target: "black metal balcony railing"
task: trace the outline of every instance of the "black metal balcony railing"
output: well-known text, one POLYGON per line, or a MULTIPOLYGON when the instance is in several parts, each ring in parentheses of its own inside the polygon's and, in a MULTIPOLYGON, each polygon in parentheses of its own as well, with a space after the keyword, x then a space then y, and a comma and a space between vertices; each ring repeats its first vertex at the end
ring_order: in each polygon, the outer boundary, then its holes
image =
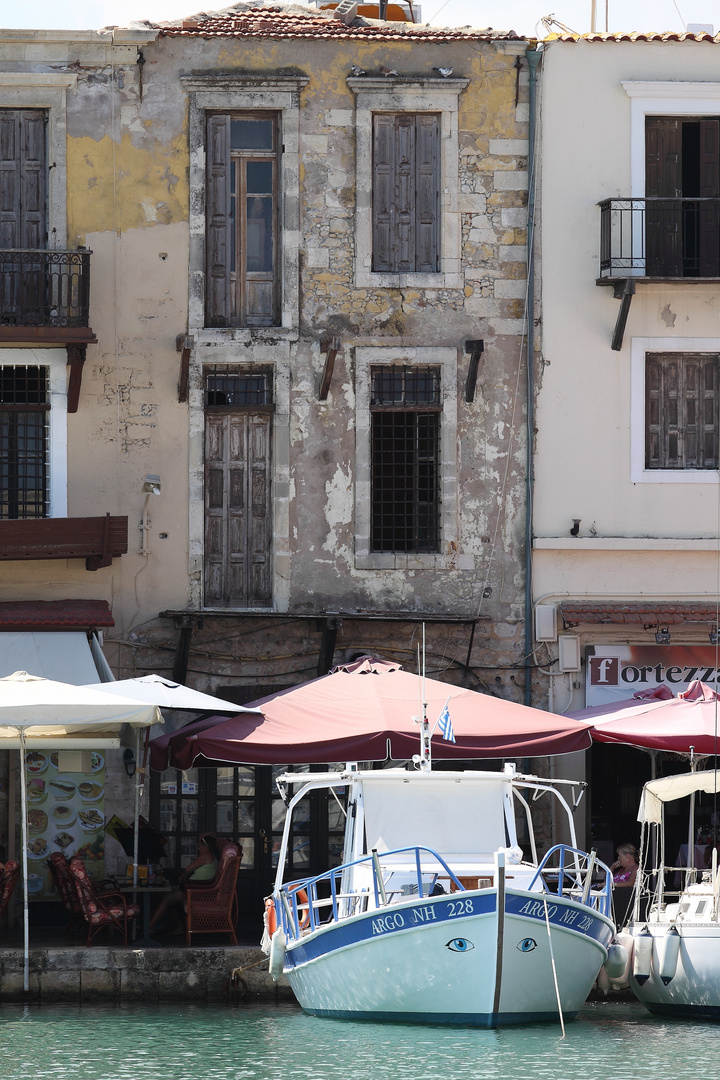
POLYGON ((47 327, 88 327, 89 321, 90 251, 34 250, 0 250, 0 326, 47 327))
POLYGON ((608 199, 600 202, 601 228, 600 278, 611 279, 632 277, 673 279, 694 278, 720 278, 720 198, 684 198, 646 197, 608 199))

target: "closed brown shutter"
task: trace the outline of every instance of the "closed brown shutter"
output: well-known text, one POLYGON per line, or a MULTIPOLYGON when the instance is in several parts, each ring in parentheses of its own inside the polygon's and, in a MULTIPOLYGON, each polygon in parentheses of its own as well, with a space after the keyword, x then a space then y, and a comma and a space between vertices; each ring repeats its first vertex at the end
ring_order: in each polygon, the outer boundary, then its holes
POLYGON ((716 469, 718 460, 718 373, 720 358, 717 354, 647 354, 646 359, 646 469, 716 469))
POLYGON ((12 110, 3 108, 0 112, 0 247, 7 249, 45 250, 47 246, 47 173, 46 150, 46 114, 44 110, 32 109, 12 110))
POLYGON ((702 277, 716 277, 720 275, 720 224, 717 199, 720 194, 720 121, 716 118, 702 119, 699 124, 700 144, 700 186, 699 195, 704 198, 714 199, 712 203, 699 203, 698 226, 698 275, 702 277))
POLYGON ((439 178, 439 118, 432 114, 378 114, 374 116, 373 141, 373 270, 377 272, 436 272, 439 268, 438 234, 439 178))
POLYGON ((241 413, 208 414, 206 418, 205 521, 205 604, 212 607, 266 607, 271 605, 271 556, 270 454, 271 414, 241 413))
POLYGON ((230 115, 209 115, 207 122, 206 255, 206 325, 213 327, 225 327, 231 325, 230 313, 232 309, 230 286, 230 195, 231 173, 230 148, 230 115))
POLYGON ((663 200, 648 203, 646 213, 646 276, 667 277, 682 277, 682 212, 680 198, 682 194, 682 120, 670 117, 646 117, 646 197, 663 200))

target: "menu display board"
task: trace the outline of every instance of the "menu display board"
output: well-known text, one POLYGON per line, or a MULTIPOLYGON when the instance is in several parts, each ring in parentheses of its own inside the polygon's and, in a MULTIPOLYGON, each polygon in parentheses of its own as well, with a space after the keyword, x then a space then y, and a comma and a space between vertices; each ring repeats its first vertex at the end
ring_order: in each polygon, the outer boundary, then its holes
POLYGON ((58 769, 58 751, 29 751, 25 754, 28 827, 28 889, 32 899, 56 899, 47 862, 49 854, 60 851, 70 858, 73 854, 82 856, 91 879, 98 880, 104 878, 105 774, 105 759, 100 753, 91 752, 91 772, 61 773, 58 769))

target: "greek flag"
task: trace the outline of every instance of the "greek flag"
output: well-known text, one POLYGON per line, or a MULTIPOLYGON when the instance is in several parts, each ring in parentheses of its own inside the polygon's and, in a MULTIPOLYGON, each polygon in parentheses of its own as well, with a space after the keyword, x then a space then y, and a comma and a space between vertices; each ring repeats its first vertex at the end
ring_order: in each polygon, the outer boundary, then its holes
POLYGON ((440 715, 438 722, 438 726, 444 740, 455 743, 455 738, 449 711, 447 704, 446 704, 440 715))

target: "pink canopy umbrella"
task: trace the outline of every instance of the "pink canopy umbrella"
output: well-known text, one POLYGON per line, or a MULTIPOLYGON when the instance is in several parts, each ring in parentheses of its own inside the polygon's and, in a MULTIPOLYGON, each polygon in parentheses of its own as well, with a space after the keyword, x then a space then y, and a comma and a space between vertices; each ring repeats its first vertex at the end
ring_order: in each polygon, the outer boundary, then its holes
POLYGON ((258 764, 305 764, 357 760, 409 759, 420 751, 420 725, 413 718, 421 716, 424 698, 431 731, 447 702, 456 742, 445 741, 437 730, 432 739, 432 753, 435 758, 456 759, 521 757, 568 753, 590 747, 589 726, 559 716, 400 670, 398 665, 365 656, 353 664, 338 668, 325 676, 250 703, 262 711, 263 717, 247 715, 190 725, 169 738, 169 765, 184 769, 233 763, 258 764))
POLYGON ((592 734, 593 741, 630 745, 644 749, 671 752, 684 756, 706 757, 720 754, 720 696, 709 685, 694 680, 685 691, 666 700, 650 697, 627 704, 624 709, 610 709, 599 716, 597 710, 587 709, 574 715, 578 718, 595 723, 592 734), (588 715, 595 711, 595 718, 588 715))

